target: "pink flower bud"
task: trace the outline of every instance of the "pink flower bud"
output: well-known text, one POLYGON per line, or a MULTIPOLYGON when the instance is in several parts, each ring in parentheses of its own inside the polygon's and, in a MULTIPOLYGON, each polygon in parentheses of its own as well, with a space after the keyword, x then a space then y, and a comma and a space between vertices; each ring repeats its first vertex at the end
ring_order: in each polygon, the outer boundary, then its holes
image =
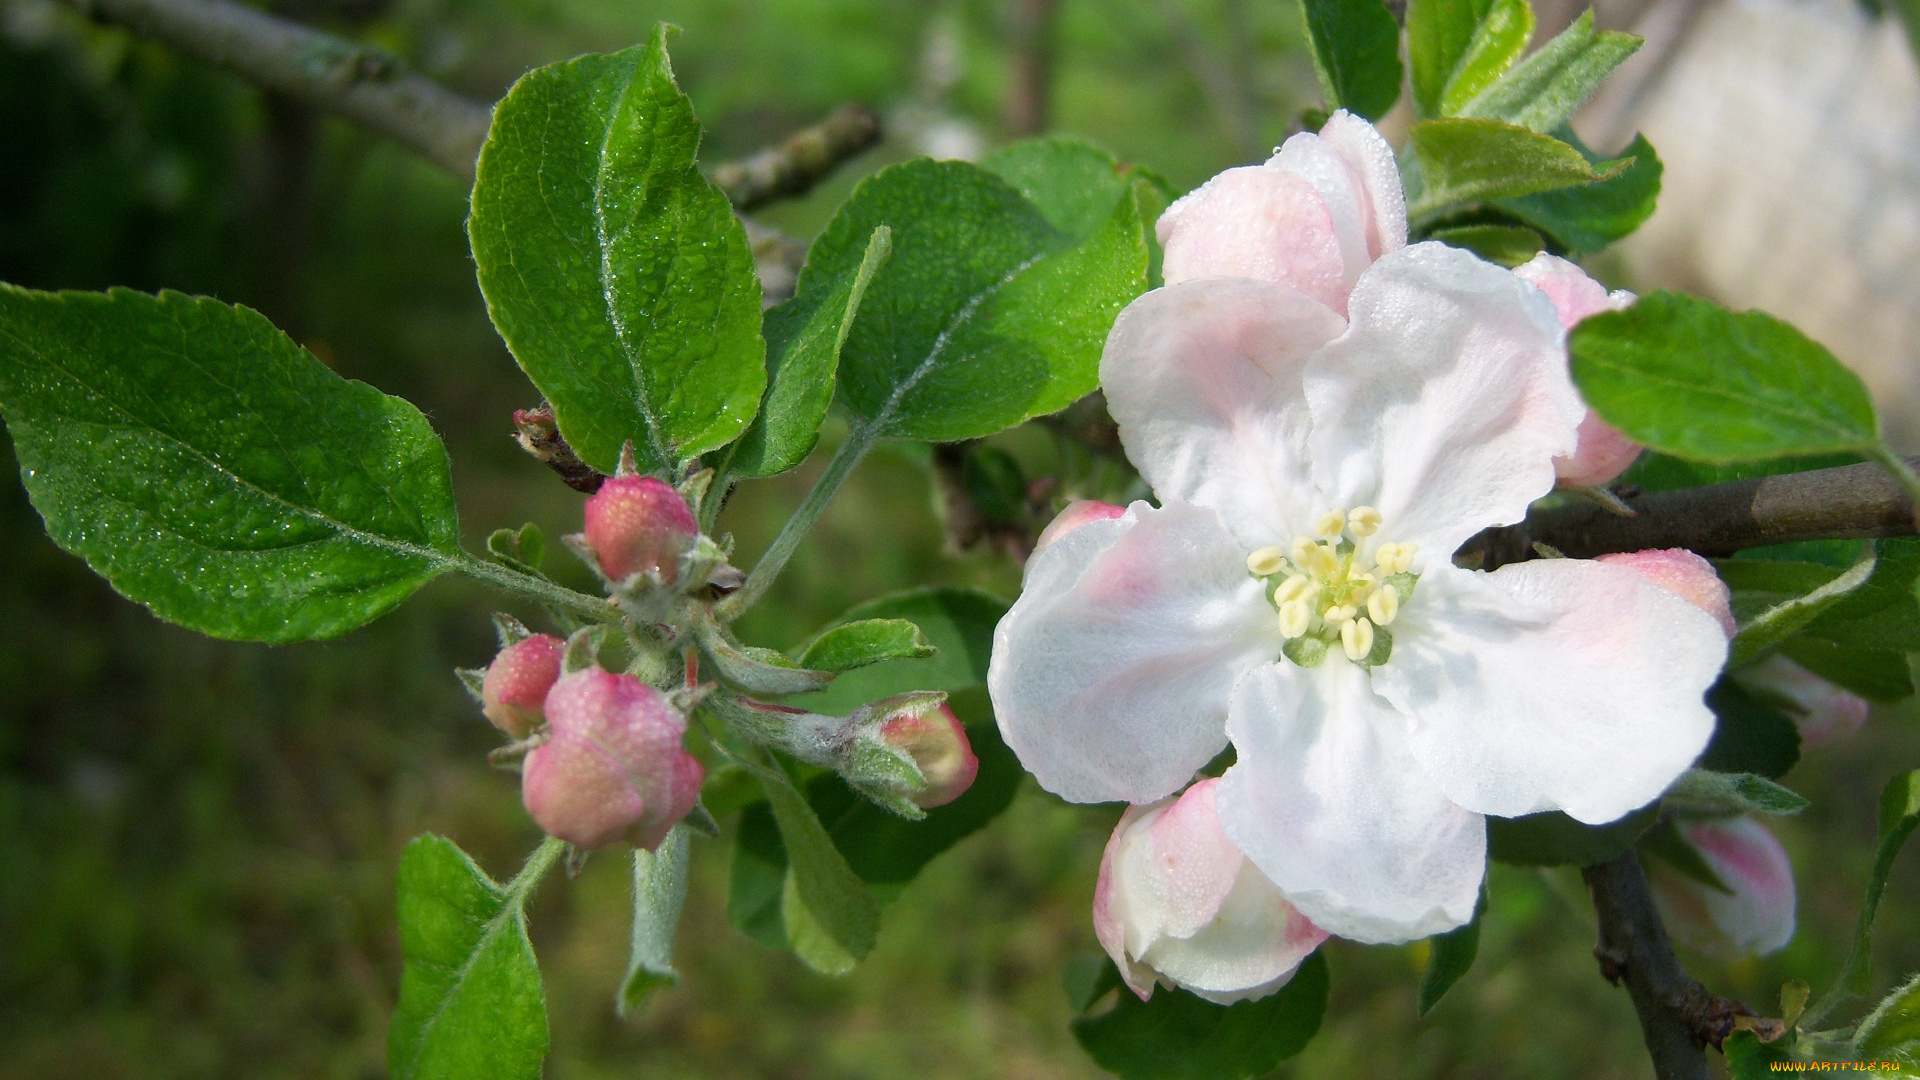
POLYGON ((619 476, 606 480, 585 505, 584 538, 596 557, 602 572, 610 581, 621 581, 636 573, 657 572, 664 583, 672 584, 678 576, 680 561, 698 534, 698 525, 687 503, 673 487, 652 476, 619 476))
POLYGON ((942 806, 955 800, 971 786, 977 774, 979 764, 962 725, 950 708, 943 704, 931 709, 910 709, 894 713, 879 725, 879 737, 888 744, 910 756, 926 781, 926 786, 909 798, 914 804, 924 809, 942 806))
POLYGON ((1749 815, 1729 818, 1681 822, 1677 827, 1683 840, 1698 851, 1703 861, 1732 893, 1720 891, 1655 858, 1647 863, 1656 904, 1669 932, 1677 941, 1699 951, 1728 955, 1765 955, 1785 947, 1794 931, 1796 897, 1791 865, 1783 848, 1769 831, 1749 815))
POLYGON ((1745 686, 1770 692, 1786 699, 1792 705, 1804 747, 1815 747, 1851 734, 1867 721, 1869 709, 1868 702, 1822 678, 1784 656, 1776 654, 1758 664, 1740 671, 1735 678, 1745 686))
POLYGON ((482 686, 483 711, 490 721, 503 732, 517 739, 525 738, 532 729, 544 720, 543 706, 548 693, 560 675, 565 643, 552 635, 536 634, 501 649, 487 669, 482 686))
POLYGON ((546 716, 551 737, 527 755, 523 770, 523 804, 547 833, 586 849, 602 847, 624 836, 636 846, 653 850, 672 827, 693 809, 703 777, 703 767, 682 746, 687 719, 657 690, 633 676, 590 668, 561 678, 546 698, 546 716))
POLYGON ((1219 1005, 1265 996, 1278 990, 1328 935, 1291 906, 1279 890, 1234 847, 1219 826, 1214 803, 1215 778, 1196 783, 1177 799, 1127 810, 1104 851, 1092 912, 1098 938, 1138 997, 1148 1000, 1156 983, 1178 986, 1219 1005))
POLYGON ((1731 611, 1729 590, 1708 560, 1689 550, 1676 548, 1643 550, 1638 552, 1600 555, 1596 561, 1625 567, 1640 573, 1653 583, 1677 595, 1717 620, 1730 640, 1738 630, 1731 611))
MULTIPOLYGON (((1632 294, 1622 290, 1610 293, 1573 262, 1543 253, 1513 272, 1542 291, 1553 305, 1562 325, 1570 330, 1584 318, 1602 311, 1623 309, 1635 299, 1632 294)), ((1576 449, 1572 456, 1555 458, 1557 482, 1560 487, 1595 487, 1610 482, 1630 467, 1642 448, 1590 412, 1579 425, 1576 449)))
POLYGON ((1043 531, 1036 540, 1034 550, 1036 554, 1081 526, 1095 521, 1119 518, 1125 514, 1126 507, 1094 500, 1078 500, 1067 505, 1043 531))

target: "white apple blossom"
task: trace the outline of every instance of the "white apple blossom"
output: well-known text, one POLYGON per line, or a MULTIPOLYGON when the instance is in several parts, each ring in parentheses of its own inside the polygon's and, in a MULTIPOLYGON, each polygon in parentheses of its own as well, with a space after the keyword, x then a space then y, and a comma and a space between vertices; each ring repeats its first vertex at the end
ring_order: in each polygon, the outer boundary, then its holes
MULTIPOLYGON (((1044 787, 1071 801, 1152 803, 1179 790, 1231 742, 1237 756, 1215 793, 1222 830, 1313 924, 1364 943, 1412 940, 1469 920, 1485 867, 1484 818, 1559 809, 1586 823, 1607 822, 1656 798, 1703 749, 1714 723, 1702 699, 1724 660, 1727 642, 1716 620, 1627 567, 1547 558, 1482 573, 1454 567, 1448 556, 1480 528, 1517 521, 1555 482, 1554 458, 1572 451, 1584 409, 1567 372, 1563 327, 1546 295, 1512 273, 1442 244, 1383 245, 1340 305, 1273 279, 1193 276, 1142 296, 1119 316, 1102 359, 1101 378, 1126 451, 1159 500, 1063 533, 1029 562, 1022 596, 997 628, 988 681, 1003 735, 1044 787)), ((1378 208, 1397 204, 1398 178, 1382 172, 1368 185, 1376 233, 1394 235, 1378 208)))
POLYGON ((1220 1005, 1268 995, 1288 983, 1302 961, 1329 936, 1297 911, 1224 835, 1217 819, 1214 798, 1217 778, 1195 784, 1177 799, 1129 808, 1112 834, 1101 863, 1093 910, 1096 934, 1134 993, 1146 1001, 1157 983, 1173 984, 1220 1005))

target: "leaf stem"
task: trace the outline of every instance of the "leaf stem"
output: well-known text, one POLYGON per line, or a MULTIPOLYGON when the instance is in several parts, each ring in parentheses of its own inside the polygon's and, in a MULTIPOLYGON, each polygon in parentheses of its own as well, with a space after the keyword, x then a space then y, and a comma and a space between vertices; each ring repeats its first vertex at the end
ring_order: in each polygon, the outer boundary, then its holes
POLYGON ((756 602, 772 584, 853 470, 877 441, 878 423, 855 422, 806 497, 756 564, 742 587, 716 605, 715 614, 724 623, 736 619, 756 602))
POLYGON ((1912 507, 1911 515, 1916 527, 1920 529, 1920 477, 1908 463, 1883 442, 1877 442, 1869 452, 1869 456, 1887 470, 1904 491, 1912 507))
POLYGON ((505 909, 510 910, 523 906, 527 898, 564 851, 567 845, 565 841, 553 836, 546 836, 513 879, 506 886, 504 892, 505 909))
POLYGON ((566 588, 540 577, 497 564, 466 552, 462 552, 450 567, 469 577, 494 586, 500 589, 536 600, 556 610, 563 610, 594 622, 617 622, 621 617, 619 610, 607 600, 566 588))

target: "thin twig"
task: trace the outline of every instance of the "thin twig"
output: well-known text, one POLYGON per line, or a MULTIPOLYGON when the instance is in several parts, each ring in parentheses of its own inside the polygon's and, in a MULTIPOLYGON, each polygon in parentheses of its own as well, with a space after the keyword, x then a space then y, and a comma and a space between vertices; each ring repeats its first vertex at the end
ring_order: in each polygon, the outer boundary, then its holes
POLYGON ((848 160, 876 144, 883 134, 878 116, 864 105, 848 104, 838 108, 825 119, 788 137, 778 146, 767 148, 741 161, 719 164, 709 174, 714 183, 724 191, 737 210, 745 211, 775 200, 801 195, 848 160))
POLYGON ((119 24, 200 60, 231 70, 248 80, 320 108, 333 110, 424 155, 434 162, 470 180, 490 122, 491 108, 468 100, 411 71, 385 51, 336 37, 228 0, 62 0, 70 6, 103 21, 119 24))
POLYGON ((1569 557, 1583 558, 1607 553, 1662 548, 1686 548, 1704 555, 1725 556, 1746 548, 1810 540, 1915 535, 1912 505, 1899 483, 1878 463, 1865 463, 1657 493, 1623 492, 1622 499, 1635 513, 1627 518, 1592 504, 1571 505, 1543 513, 1521 524, 1486 530, 1463 545, 1458 561, 1490 568, 1532 557, 1535 544, 1544 544, 1569 557))

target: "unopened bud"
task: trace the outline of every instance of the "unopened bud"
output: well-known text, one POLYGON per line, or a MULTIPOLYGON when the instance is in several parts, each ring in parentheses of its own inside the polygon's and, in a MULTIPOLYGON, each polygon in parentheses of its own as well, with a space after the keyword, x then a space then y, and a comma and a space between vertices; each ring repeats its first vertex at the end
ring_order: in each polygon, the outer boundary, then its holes
POLYGON ((1695 950, 1724 955, 1766 955, 1786 946, 1794 932, 1796 897, 1791 865, 1784 849, 1769 831, 1750 815, 1736 817, 1680 822, 1676 827, 1681 839, 1698 853, 1701 860, 1727 890, 1718 889, 1658 859, 1648 861, 1649 879, 1662 920, 1675 939, 1695 950))
POLYGON ((523 767, 523 805, 548 834, 585 849, 599 848, 624 837, 636 846, 652 850, 695 805, 704 773, 701 764, 683 749, 686 717, 671 705, 667 696, 634 676, 590 669, 563 676, 546 698, 549 738, 529 753, 523 767))
POLYGON ((953 802, 971 786, 977 774, 979 764, 962 725, 949 707, 940 703, 932 708, 910 707, 894 712, 878 725, 878 734, 883 743, 909 756, 926 781, 925 786, 907 798, 917 806, 928 809, 953 802))
POLYGON ((1097 936, 1132 990, 1145 1001, 1158 983, 1172 984, 1221 1005, 1269 995, 1289 981, 1298 967, 1328 936, 1289 903, 1282 893, 1228 840, 1218 821, 1214 803, 1215 778, 1196 783, 1177 799, 1128 809, 1105 848, 1095 893, 1093 916, 1097 936))
POLYGON ((681 561, 698 536, 698 525, 684 498, 671 485, 651 476, 620 476, 607 480, 585 505, 584 538, 606 579, 617 582, 638 573, 655 572, 663 583, 672 584, 678 577, 681 561))
MULTIPOLYGON (((1623 290, 1610 293, 1573 262, 1543 253, 1514 271, 1515 275, 1539 288, 1553 305, 1560 322, 1569 330, 1592 314, 1625 308, 1636 298, 1623 290)), ((1579 426, 1576 449, 1571 456, 1554 458, 1557 485, 1564 488, 1597 487, 1612 481, 1631 466, 1642 448, 1589 411, 1579 426)))
POLYGON ((1570 457, 1555 457, 1554 462, 1557 486, 1564 488, 1599 487, 1617 478, 1631 466, 1643 448, 1603 421, 1590 410, 1578 426, 1576 450, 1570 457))
POLYGON ((1117 518, 1125 515, 1126 507, 1094 500, 1080 500, 1068 504, 1041 533, 1035 542, 1034 553, 1039 552, 1081 526, 1092 522, 1117 518))
POLYGON ((482 688, 482 701, 484 714, 500 730, 516 739, 523 739, 543 721, 543 707, 548 693, 560 676, 565 643, 552 635, 536 634, 502 648, 486 671, 482 688))
POLYGON ((1851 734, 1864 724, 1868 718, 1869 706, 1866 700, 1831 683, 1784 656, 1776 654, 1761 662, 1738 672, 1734 679, 1747 688, 1762 690, 1784 699, 1798 725, 1803 748, 1813 748, 1851 734))
POLYGON ((1676 595, 1716 619, 1730 640, 1737 631, 1737 625, 1731 612, 1729 591, 1708 560, 1689 550, 1676 548, 1601 555, 1594 561, 1625 567, 1642 575, 1652 583, 1676 595))

